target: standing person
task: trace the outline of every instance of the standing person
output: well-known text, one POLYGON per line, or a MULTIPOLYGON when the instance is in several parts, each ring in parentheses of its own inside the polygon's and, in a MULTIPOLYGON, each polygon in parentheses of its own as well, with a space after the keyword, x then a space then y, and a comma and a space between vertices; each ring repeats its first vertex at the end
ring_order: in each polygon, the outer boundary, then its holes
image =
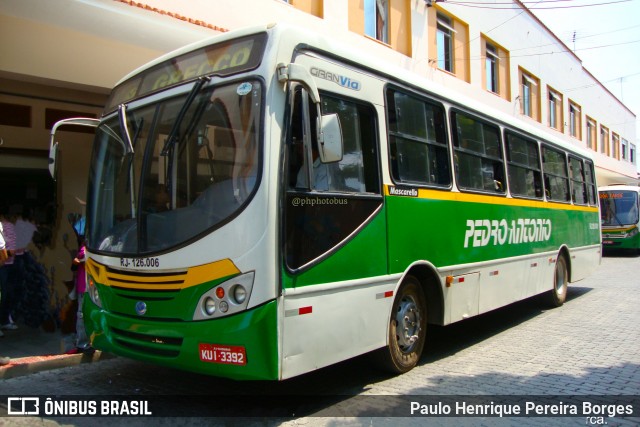
POLYGON ((37 230, 36 226, 30 219, 28 212, 25 210, 22 215, 18 215, 15 223, 16 249, 14 263, 16 290, 24 289, 26 274, 28 250, 27 247, 31 242, 34 234, 37 230))
POLYGON ((15 228, 13 219, 4 212, 0 212, 0 221, 5 247, 9 252, 9 256, 0 268, 0 290, 1 294, 0 303, 0 330, 14 330, 18 328, 16 324, 11 321, 10 316, 15 307, 17 299, 15 294, 16 290, 16 274, 14 262, 15 258, 16 242, 15 228))
MULTIPOLYGON (((0 221, 0 250, 6 250, 6 244, 4 238, 4 234, 2 224, 0 221)), ((10 358, 6 357, 0 356, 0 366, 10 363, 10 358)), ((2 277, 2 273, 0 273, 0 285, 5 282, 2 277)), ((1 305, 1 300, 3 296, 2 290, 0 290, 0 303, 1 305)), ((0 329, 0 337, 4 337, 4 333, 0 329)), ((4 265, 5 264, 0 264, 0 271, 4 265)), ((7 255, 10 255, 10 251, 8 251, 7 255)), ((0 262, 4 261, 4 256, 2 261, 0 262)))
MULTIPOLYGON (((2 299, 4 295, 4 262, 9 258, 5 259, 4 256, 0 265, 0 304, 2 303, 2 299)), ((12 250, 7 250, 5 241, 4 236, 4 231, 1 220, 0 222, 0 250, 6 250, 6 256, 12 256, 12 250)), ((0 356, 0 366, 9 364, 11 360, 9 357, 4 357, 0 356)), ((0 337, 4 336, 2 330, 0 330, 0 337)))
POLYGON ((76 348, 66 353, 92 353, 93 349, 90 345, 89 340, 86 334, 82 311, 84 295, 86 291, 86 276, 85 272, 86 250, 84 239, 80 237, 80 246, 77 254, 73 261, 73 265, 77 266, 76 277, 76 294, 78 305, 76 327, 76 348))

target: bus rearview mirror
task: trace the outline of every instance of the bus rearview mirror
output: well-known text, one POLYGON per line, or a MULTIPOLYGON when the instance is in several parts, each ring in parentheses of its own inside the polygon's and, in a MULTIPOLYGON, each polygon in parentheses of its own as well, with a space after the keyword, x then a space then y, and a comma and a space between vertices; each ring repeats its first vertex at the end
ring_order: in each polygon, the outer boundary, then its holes
POLYGON ((50 149, 48 163, 48 167, 50 174, 54 181, 56 180, 56 162, 58 147, 58 143, 56 142, 52 142, 50 149))
POLYGON ((334 113, 335 114, 322 115, 319 127, 321 129, 319 137, 319 152, 321 163, 331 163, 341 161, 343 157, 343 140, 340 121, 338 115, 334 113))

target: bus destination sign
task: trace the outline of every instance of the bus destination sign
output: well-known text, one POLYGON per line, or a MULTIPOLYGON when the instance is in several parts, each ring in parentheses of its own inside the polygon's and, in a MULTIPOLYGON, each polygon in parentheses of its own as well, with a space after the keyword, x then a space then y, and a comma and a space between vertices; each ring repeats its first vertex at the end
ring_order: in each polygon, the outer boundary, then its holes
POLYGON ((116 87, 113 91, 105 109, 105 113, 112 111, 119 105, 129 101, 181 83, 207 75, 227 76, 257 68, 261 61, 266 43, 266 33, 261 33, 255 35, 205 47, 185 54, 159 64, 127 80, 116 87))

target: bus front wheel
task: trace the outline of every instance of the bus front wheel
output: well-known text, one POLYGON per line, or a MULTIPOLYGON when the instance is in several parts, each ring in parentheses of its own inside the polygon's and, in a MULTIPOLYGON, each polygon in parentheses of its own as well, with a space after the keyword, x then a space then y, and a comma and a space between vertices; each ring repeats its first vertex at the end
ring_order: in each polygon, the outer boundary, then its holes
POLYGON ((559 255, 556 262, 554 277, 553 287, 549 292, 549 296, 548 300, 553 307, 558 307, 563 305, 566 299, 568 286, 568 269, 566 259, 563 255, 559 255))
POLYGON ((422 353, 426 337, 426 323, 427 317, 425 295, 417 280, 411 276, 407 276, 400 287, 394 301, 388 327, 388 346, 380 350, 379 356, 383 366, 392 373, 399 374, 407 372, 416 366, 422 353))

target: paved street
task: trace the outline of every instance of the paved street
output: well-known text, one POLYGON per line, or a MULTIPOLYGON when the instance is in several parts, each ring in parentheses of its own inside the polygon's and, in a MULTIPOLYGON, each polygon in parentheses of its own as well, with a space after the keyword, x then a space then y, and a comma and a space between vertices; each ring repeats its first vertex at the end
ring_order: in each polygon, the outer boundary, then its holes
MULTIPOLYGON (((407 407, 405 418, 390 418, 383 402, 392 402, 394 396, 415 396, 418 401, 425 396, 508 395, 520 396, 545 395, 565 396, 578 395, 640 395, 640 258, 635 256, 606 256, 596 274, 571 286, 567 302, 562 308, 549 310, 537 300, 531 299, 485 315, 443 328, 431 327, 426 353, 417 368, 405 375, 390 377, 374 369, 366 358, 360 358, 281 383, 237 382, 202 376, 141 363, 119 357, 95 363, 54 370, 6 380, 0 383, 0 395, 124 395, 141 397, 156 395, 177 396, 199 394, 210 395, 210 415, 215 416, 226 396, 247 402, 247 414, 256 418, 126 418, 126 425, 253 425, 316 426, 475 425, 500 426, 521 425, 544 426, 586 425, 633 426, 640 424, 640 417, 587 419, 583 417, 494 417, 450 418, 446 417, 412 418, 407 407), (279 402, 286 402, 288 396, 317 395, 315 402, 308 398, 287 417, 288 406, 279 407, 279 402), (269 409, 252 413, 249 406, 261 397, 280 396, 269 400, 269 409)), ((112 418, 13 418, 0 421, 1 426, 60 425, 116 425, 124 421, 112 418)))

